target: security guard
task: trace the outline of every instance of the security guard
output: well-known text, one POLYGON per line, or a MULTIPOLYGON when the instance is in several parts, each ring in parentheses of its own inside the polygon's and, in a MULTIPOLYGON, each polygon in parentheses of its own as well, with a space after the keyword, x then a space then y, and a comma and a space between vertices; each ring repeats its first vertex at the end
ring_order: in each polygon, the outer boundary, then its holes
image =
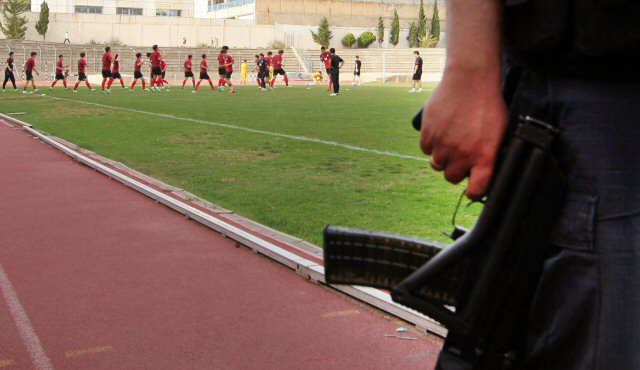
MULTIPOLYGON (((559 219, 544 248, 548 255, 531 310, 527 342, 526 369, 640 369, 640 67, 640 2, 633 0, 448 0, 447 65, 442 82, 425 105, 420 143, 424 152, 431 157, 431 166, 455 184, 469 176, 467 195, 476 200, 485 194, 493 172, 496 154, 508 124, 520 115, 529 115, 557 126, 562 131, 556 154, 567 177, 568 190, 559 219)), ((447 368, 441 359, 439 368, 447 368)))

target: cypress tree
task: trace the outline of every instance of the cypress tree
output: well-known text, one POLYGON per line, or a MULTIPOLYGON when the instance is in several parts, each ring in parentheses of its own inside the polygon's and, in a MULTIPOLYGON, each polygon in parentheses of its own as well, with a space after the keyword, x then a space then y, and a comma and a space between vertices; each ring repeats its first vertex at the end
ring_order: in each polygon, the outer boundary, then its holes
POLYGON ((416 22, 412 22, 410 26, 409 33, 407 39, 409 43, 409 47, 411 48, 418 47, 419 45, 418 32, 418 28, 416 24, 416 22))
POLYGON ((383 42, 384 42, 385 36, 385 26, 384 21, 382 17, 379 17, 377 30, 378 35, 377 40, 380 47, 383 42))
POLYGON ((438 41, 440 37, 440 24, 439 15, 438 11, 437 0, 435 0, 433 17, 431 21, 431 27, 430 36, 438 41))
POLYGON ((43 36, 43 40, 46 41, 46 34, 48 30, 49 18, 49 9, 48 5, 45 0, 41 5, 41 7, 40 16, 38 21, 35 25, 36 30, 39 34, 43 36))
POLYGON ((400 25, 399 17, 397 11, 398 10, 394 10, 394 17, 391 25, 390 38, 390 43, 396 47, 399 43, 400 25))
POLYGON ((417 32, 418 42, 420 42, 426 38, 427 34, 426 23, 427 25, 427 18, 425 13, 424 8, 423 0, 420 0, 419 17, 418 16, 417 32))
POLYGON ((327 18, 323 17, 316 33, 311 31, 314 42, 320 45, 325 47, 329 47, 330 41, 333 37, 332 33, 329 28, 329 23, 327 18))

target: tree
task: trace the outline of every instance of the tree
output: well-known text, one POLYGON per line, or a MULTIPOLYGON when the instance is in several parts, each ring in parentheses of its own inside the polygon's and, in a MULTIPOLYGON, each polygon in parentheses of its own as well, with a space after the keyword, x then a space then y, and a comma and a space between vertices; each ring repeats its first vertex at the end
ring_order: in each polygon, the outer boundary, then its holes
POLYGON ((377 31, 377 35, 378 33, 377 40, 380 47, 383 42, 384 42, 385 36, 385 26, 384 21, 382 17, 379 17, 377 31))
POLYGON ((343 37, 342 41, 342 45, 346 47, 351 48, 356 42, 357 41, 355 35, 354 37, 353 33, 349 33, 343 37))
POLYGON ((27 21, 26 17, 20 15, 28 10, 29 4, 28 0, 9 0, 2 6, 2 14, 5 22, 0 23, 0 31, 2 31, 8 39, 24 39, 27 27, 26 28, 27 21))
POLYGON ((397 11, 398 10, 394 10, 394 17, 391 25, 390 38, 390 43, 395 46, 399 45, 400 25, 399 17, 397 11))
POLYGON ((419 42, 417 28, 416 22, 412 22, 410 26, 409 33, 407 39, 409 43, 409 47, 412 48, 417 47, 419 46, 419 42))
POLYGON ((376 37, 372 32, 368 31, 363 33, 359 36, 357 40, 359 49, 360 48, 367 48, 373 43, 376 41, 376 37))
POLYGON ((38 21, 35 25, 36 30, 39 34, 43 36, 43 40, 46 40, 46 34, 48 30, 49 18, 49 9, 48 5, 45 0, 41 5, 41 7, 40 16, 38 21))
POLYGON ((438 9, 437 0, 435 0, 433 17, 431 21, 431 25, 430 36, 431 37, 437 40, 439 40, 440 36, 440 25, 438 9))
POLYGON ((330 41, 333 37, 332 33, 329 28, 329 23, 327 18, 323 17, 316 33, 311 30, 313 41, 318 44, 325 47, 329 47, 330 41))
POLYGON ((424 9, 423 0, 420 0, 420 4, 418 21, 417 28, 417 35, 419 42, 426 38, 427 34, 426 23, 427 25, 427 18, 424 9))

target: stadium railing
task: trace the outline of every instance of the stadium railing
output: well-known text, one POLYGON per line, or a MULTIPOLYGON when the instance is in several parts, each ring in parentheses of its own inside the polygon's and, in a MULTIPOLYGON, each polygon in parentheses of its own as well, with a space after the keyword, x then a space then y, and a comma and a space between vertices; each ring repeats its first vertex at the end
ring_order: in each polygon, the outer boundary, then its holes
MULTIPOLYGON (((22 67, 32 50, 39 54, 37 67, 41 73, 37 80, 52 80, 55 74, 55 64, 60 53, 65 56, 65 64, 70 66, 70 75, 75 76, 77 71, 76 63, 80 53, 85 51, 89 65, 88 71, 91 75, 100 73, 104 45, 70 45, 66 44, 12 40, 0 40, 0 53, 13 51, 19 75, 23 71, 22 67)), ((414 49, 338 49, 338 54, 346 61, 342 73, 343 79, 350 80, 353 74, 356 54, 362 61, 361 81, 366 82, 409 82, 412 76, 415 58, 413 54, 414 49)), ((215 75, 219 49, 207 48, 162 48, 167 62, 167 79, 180 81, 183 77, 183 62, 188 54, 192 54, 195 68, 199 65, 201 54, 206 53, 215 75)), ((319 58, 320 52, 314 49, 297 50, 298 56, 288 47, 285 52, 284 65, 291 80, 310 80, 311 76, 305 72, 305 65, 308 72, 326 71, 319 58)), ((445 63, 445 49, 419 49, 424 61, 423 74, 423 81, 437 81, 441 79, 445 63)), ((141 52, 145 58, 147 53, 151 51, 151 47, 112 46, 112 54, 120 54, 122 75, 126 77, 132 75, 136 52, 141 52)), ((234 79, 239 79, 240 65, 247 58, 250 81, 253 81, 254 56, 267 50, 259 49, 233 49, 232 54, 236 61, 234 79)), ((149 71, 142 71, 147 76, 149 71)), ((194 68, 197 77, 198 69, 194 68)))
MULTIPOLYGON (((442 77, 446 58, 445 49, 437 48, 428 49, 337 49, 337 54, 346 61, 341 73, 342 75, 353 74, 355 66, 355 57, 359 56, 362 62, 361 81, 396 82, 405 82, 410 81, 414 70, 415 60, 414 51, 418 50, 424 60, 423 71, 423 81, 439 81, 442 77)), ((320 49, 306 49, 300 51, 308 65, 316 72, 326 70, 320 59, 320 49)))

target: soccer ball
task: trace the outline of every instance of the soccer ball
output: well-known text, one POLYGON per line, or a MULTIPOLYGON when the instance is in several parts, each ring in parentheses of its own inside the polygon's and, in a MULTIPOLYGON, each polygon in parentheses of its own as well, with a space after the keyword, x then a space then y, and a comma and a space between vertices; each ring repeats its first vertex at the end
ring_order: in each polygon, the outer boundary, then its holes
POLYGON ((44 94, 44 93, 40 95, 42 96, 47 96, 44 94))

